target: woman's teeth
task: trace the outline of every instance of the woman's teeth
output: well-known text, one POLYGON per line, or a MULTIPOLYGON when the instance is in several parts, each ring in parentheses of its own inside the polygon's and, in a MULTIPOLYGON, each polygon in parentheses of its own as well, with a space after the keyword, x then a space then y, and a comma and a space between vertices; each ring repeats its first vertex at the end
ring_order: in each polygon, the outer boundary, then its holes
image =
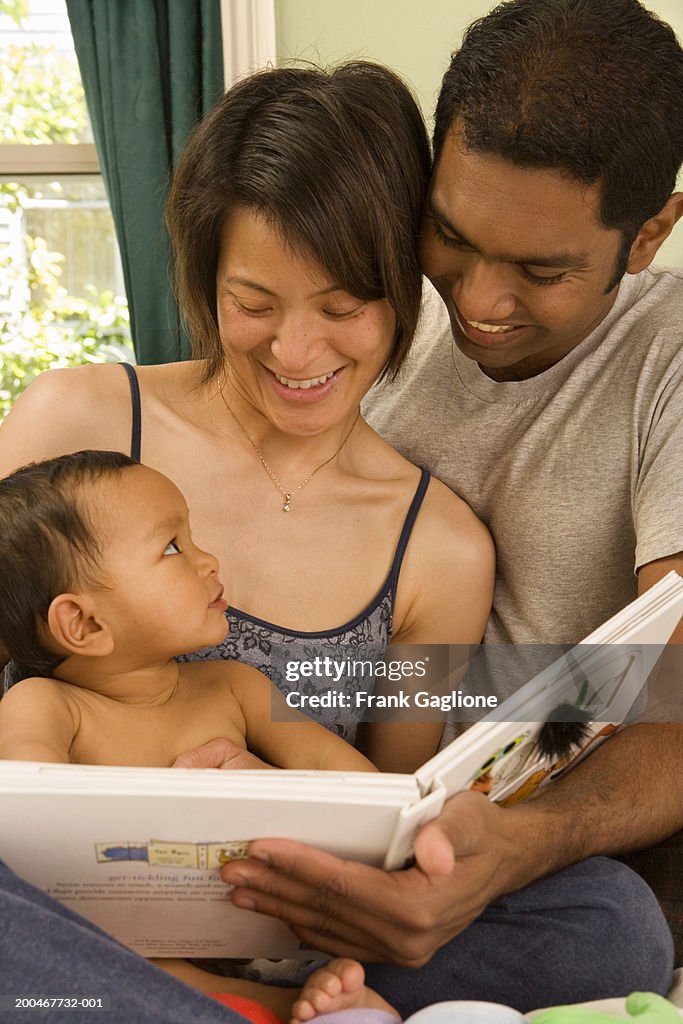
POLYGON ((294 380, 275 373, 277 380, 284 385, 291 389, 306 389, 323 384, 333 376, 335 371, 333 371, 323 376, 304 380, 294 380))

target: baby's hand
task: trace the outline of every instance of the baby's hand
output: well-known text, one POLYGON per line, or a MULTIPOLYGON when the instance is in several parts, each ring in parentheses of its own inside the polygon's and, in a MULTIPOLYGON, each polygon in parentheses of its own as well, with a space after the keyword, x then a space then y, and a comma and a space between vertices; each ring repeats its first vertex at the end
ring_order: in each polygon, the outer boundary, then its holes
POLYGON ((171 767, 194 768, 247 769, 268 769, 276 767, 265 762, 237 744, 225 738, 216 738, 206 743, 179 755, 171 767))

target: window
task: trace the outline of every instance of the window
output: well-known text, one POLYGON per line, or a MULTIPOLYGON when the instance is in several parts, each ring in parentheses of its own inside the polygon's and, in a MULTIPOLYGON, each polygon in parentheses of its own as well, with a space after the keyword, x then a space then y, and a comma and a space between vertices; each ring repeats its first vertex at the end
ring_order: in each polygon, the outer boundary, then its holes
POLYGON ((96 155, 64 0, 0 0, 0 418, 29 380, 48 366, 111 358, 132 360, 123 278, 114 227, 96 155))

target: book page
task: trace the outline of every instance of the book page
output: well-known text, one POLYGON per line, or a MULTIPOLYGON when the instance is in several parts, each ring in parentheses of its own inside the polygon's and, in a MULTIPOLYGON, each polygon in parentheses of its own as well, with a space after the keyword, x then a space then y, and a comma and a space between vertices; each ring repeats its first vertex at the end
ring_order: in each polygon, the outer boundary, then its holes
POLYGON ((100 769, 87 766, 45 766, 40 793, 40 765, 4 761, 0 766, 0 813, 5 824, 0 842, 0 855, 13 870, 144 956, 271 957, 311 957, 283 923, 233 907, 219 874, 220 864, 245 855, 249 840, 265 836, 296 838, 332 852, 381 866, 402 805, 420 795, 412 776, 377 776, 372 774, 259 772, 194 772, 175 769, 100 769), (290 785, 289 774, 300 775, 299 785, 290 785), (16 766, 14 793, 11 782, 12 766, 16 766), (27 779, 35 779, 30 791, 27 779))

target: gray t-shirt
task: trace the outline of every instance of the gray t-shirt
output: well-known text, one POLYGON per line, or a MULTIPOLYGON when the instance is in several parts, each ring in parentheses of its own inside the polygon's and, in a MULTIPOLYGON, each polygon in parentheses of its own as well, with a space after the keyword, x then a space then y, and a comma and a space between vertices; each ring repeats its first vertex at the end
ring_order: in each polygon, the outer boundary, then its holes
POLYGON ((427 284, 418 334, 398 381, 373 388, 363 410, 372 426, 410 460, 428 468, 464 499, 491 530, 497 549, 497 579, 493 612, 486 633, 487 642, 575 643, 636 596, 636 567, 683 550, 683 272, 654 267, 623 279, 614 305, 602 323, 558 364, 529 380, 502 383, 491 380, 455 347, 446 311, 437 294, 427 284))

